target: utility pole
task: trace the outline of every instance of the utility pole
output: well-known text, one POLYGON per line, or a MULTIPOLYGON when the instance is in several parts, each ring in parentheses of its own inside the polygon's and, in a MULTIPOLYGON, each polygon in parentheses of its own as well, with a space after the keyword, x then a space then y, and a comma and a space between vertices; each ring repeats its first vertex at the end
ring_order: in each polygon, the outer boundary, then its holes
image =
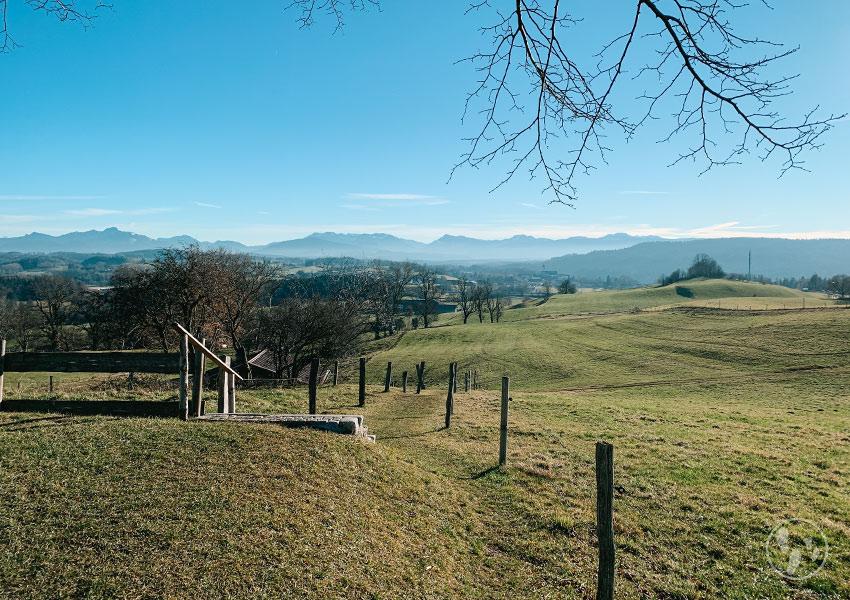
POLYGON ((751 262, 752 254, 750 250, 748 253, 748 281, 752 281, 752 277, 751 262))

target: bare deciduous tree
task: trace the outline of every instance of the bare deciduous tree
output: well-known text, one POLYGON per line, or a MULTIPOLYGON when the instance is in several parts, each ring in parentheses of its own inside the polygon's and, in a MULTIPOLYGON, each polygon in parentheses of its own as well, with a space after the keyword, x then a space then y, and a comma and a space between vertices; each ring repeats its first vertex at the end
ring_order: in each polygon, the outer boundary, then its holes
POLYGON ((462 311, 463 317, 463 323, 466 324, 470 315, 475 311, 474 294, 474 285, 470 284, 466 277, 462 276, 457 281, 455 298, 462 311))
POLYGON ((78 282, 71 278, 66 276, 48 274, 38 277, 33 284, 33 293, 35 300, 35 305, 42 317, 42 331, 47 339, 51 350, 56 351, 66 340, 65 329, 76 309, 76 302, 78 301, 83 288, 78 282))
POLYGON ((419 293, 422 301, 418 308, 418 313, 422 318, 423 326, 427 328, 437 315, 437 304, 440 298, 440 288, 437 282, 435 272, 428 269, 422 269, 419 273, 419 293))

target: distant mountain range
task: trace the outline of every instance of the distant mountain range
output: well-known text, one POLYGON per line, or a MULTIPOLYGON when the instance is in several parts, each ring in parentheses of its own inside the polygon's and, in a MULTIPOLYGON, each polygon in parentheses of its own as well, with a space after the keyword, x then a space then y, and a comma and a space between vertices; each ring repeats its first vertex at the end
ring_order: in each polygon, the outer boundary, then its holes
POLYGON ((748 270, 748 254, 752 251, 752 274, 776 278, 808 276, 814 273, 824 276, 850 272, 850 239, 795 240, 772 238, 721 238, 659 243, 655 242, 641 243, 624 249, 595 251, 581 255, 573 254, 545 261, 545 268, 580 277, 629 276, 644 284, 654 282, 662 274, 668 274, 676 268, 688 267, 697 253, 705 253, 718 261, 727 272, 746 274, 748 270))
POLYGON ((414 260, 427 262, 482 263, 488 261, 504 263, 526 263, 525 269, 539 270, 543 264, 545 269, 586 278, 627 275, 642 283, 653 283, 660 275, 689 265, 696 254, 705 253, 716 259, 727 272, 747 273, 748 252, 752 252, 752 273, 773 277, 797 277, 815 272, 823 276, 850 272, 850 239, 799 240, 764 238, 731 238, 688 240, 672 240, 651 236, 633 236, 621 233, 596 238, 582 237, 551 239, 520 235, 501 240, 484 240, 461 236, 445 235, 429 244, 385 234, 359 234, 315 233, 300 239, 277 242, 259 246, 249 246, 233 241, 200 242, 189 236, 154 238, 110 228, 54 236, 38 233, 17 237, 0 238, 0 252, 50 253, 63 252, 114 254, 157 249, 195 243, 204 248, 223 247, 260 255, 299 258, 351 256, 360 259, 414 260))
POLYGON ((396 260, 453 261, 489 260, 510 261, 544 260, 559 255, 626 248, 642 242, 664 240, 656 236, 631 236, 622 232, 597 238, 577 237, 562 239, 551 239, 520 235, 501 240, 483 240, 469 237, 445 235, 430 244, 401 238, 387 234, 361 234, 315 233, 300 239, 277 242, 259 246, 249 246, 233 241, 200 242, 189 236, 179 236, 167 238, 153 238, 112 228, 100 231, 94 230, 54 236, 38 233, 15 237, 0 238, 0 252, 22 252, 37 253, 60 252, 97 253, 121 253, 198 243, 202 247, 223 247, 264 255, 305 258, 348 256, 364 259, 379 258, 396 260))

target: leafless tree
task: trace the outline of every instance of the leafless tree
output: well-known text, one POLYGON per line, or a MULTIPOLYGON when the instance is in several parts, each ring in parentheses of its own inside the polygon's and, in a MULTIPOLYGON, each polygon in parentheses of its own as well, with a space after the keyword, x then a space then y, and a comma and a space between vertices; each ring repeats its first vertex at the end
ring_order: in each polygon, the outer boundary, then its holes
POLYGON ((7 333, 10 338, 15 341, 20 350, 25 352, 29 351, 36 341, 38 336, 41 319, 34 306, 24 302, 19 302, 11 309, 7 333))
MULTIPOLYGON (((98 12, 103 9, 110 9, 112 4, 101 0, 20 0, 20 4, 25 4, 34 10, 42 12, 63 22, 71 22, 79 24, 84 28, 88 28, 92 26, 98 12)), ((9 31, 9 17, 8 8, 9 0, 0 0, 0 54, 7 53, 19 46, 12 37, 9 31)))
POLYGON ((462 311, 463 317, 463 323, 466 324, 469 316, 475 311, 475 307, 473 295, 474 289, 474 285, 470 284, 466 277, 462 276, 457 280, 455 298, 462 311))
POLYGON ((81 284, 67 276, 49 274, 38 277, 33 284, 33 293, 35 300, 35 306, 41 315, 42 319, 42 330, 49 343, 50 350, 56 351, 67 339, 65 329, 76 309, 76 305, 83 290, 81 284))
POLYGON ((542 287, 543 297, 546 302, 553 294, 553 287, 551 282, 547 280, 543 283, 542 287))
POLYGON ((477 284, 472 293, 472 303, 475 311, 479 319, 479 323, 483 323, 484 315, 489 298, 492 291, 492 285, 488 282, 485 281, 477 284))
POLYGON ((422 269, 419 273, 419 294, 422 302, 418 307, 418 313, 422 318, 423 326, 427 328, 435 318, 437 314, 437 304, 440 298, 440 288, 434 271, 427 269, 422 269))
POLYGON ((224 332, 229 338, 238 358, 247 365, 248 357, 246 325, 251 322, 253 313, 259 309, 261 295, 270 292, 269 287, 278 277, 278 271, 273 265, 254 258, 247 254, 223 250, 217 251, 218 271, 214 305, 218 320, 224 332))
MULTIPOLYGON (((506 175, 495 187, 501 186, 522 169, 532 177, 541 176, 554 201, 572 205, 577 196, 576 179, 604 161, 610 148, 604 140, 612 129, 620 138, 631 139, 642 125, 672 112, 666 141, 683 134, 693 134, 692 142, 672 163, 684 160, 699 161, 704 169, 739 162, 745 154, 757 153, 763 161, 777 153, 780 157, 780 175, 793 168, 803 168, 803 152, 820 147, 821 136, 843 115, 816 116, 816 109, 790 122, 774 109, 775 100, 790 93, 790 83, 794 76, 775 75, 782 60, 797 51, 754 35, 739 34, 732 20, 747 4, 733 0, 633 0, 629 8, 611 10, 609 25, 622 15, 622 25, 588 62, 566 50, 565 38, 582 24, 581 17, 570 14, 561 0, 470 0, 467 12, 479 11, 489 23, 480 29, 490 47, 468 58, 480 75, 467 100, 465 114, 479 114, 480 124, 458 166, 480 167, 503 157, 509 161, 506 175), (613 104, 616 94, 629 79, 638 88, 639 109, 633 114, 613 104), (643 64, 632 60, 643 44, 645 54, 654 51, 655 60, 643 64)), ((310 26, 319 11, 332 14, 341 28, 345 10, 365 10, 378 2, 366 0, 293 0, 290 6, 299 9, 301 26, 310 26)))
POLYGON ((501 296, 497 296, 493 303, 493 309, 492 313, 496 323, 500 321, 504 308, 505 304, 505 300, 501 296))

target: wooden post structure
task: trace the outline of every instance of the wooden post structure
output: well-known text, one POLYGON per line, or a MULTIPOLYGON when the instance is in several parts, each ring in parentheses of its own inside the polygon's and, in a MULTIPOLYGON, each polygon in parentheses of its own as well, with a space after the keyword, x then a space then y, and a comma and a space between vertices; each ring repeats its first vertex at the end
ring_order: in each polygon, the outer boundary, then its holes
POLYGON ((479 389, 478 382, 478 373, 476 368, 473 373, 473 387, 474 391, 479 389))
POLYGON ((202 413, 201 407, 203 386, 204 362, 204 355, 200 350, 195 349, 194 353, 192 397, 192 405, 195 417, 200 417, 202 413))
POLYGON ((451 423, 451 417, 453 413, 454 383, 455 363, 450 363, 449 368, 449 372, 448 391, 446 403, 445 428, 449 428, 451 423))
POLYGON ((54 389, 54 376, 52 375, 50 376, 49 377, 49 393, 52 394, 54 389))
POLYGON ((402 376, 402 385, 403 393, 407 393, 407 387, 408 371, 403 371, 402 376))
POLYGON ((361 407, 365 406, 365 402, 366 372, 366 358, 362 356, 359 360, 359 378, 358 401, 358 405, 361 407))
POLYGON ((385 393, 389 392, 391 384, 392 366, 392 362, 388 362, 387 367, 385 381, 385 386, 384 391, 385 393))
POLYGON ((182 334, 180 340, 180 368, 179 391, 179 414, 181 419, 185 421, 188 420, 188 403, 189 399, 188 390, 189 364, 188 366, 188 335, 182 334))
POLYGON ((227 397, 229 390, 229 373, 224 369, 219 366, 218 387, 218 412, 225 414, 229 412, 229 402, 227 397))
POLYGON ((134 389, 134 372, 130 370, 128 377, 128 389, 131 391, 135 390, 134 389))
MULTIPOLYGON (((236 412, 235 401, 235 378, 232 374, 228 373, 227 382, 228 389, 227 393, 228 413, 233 414, 236 412)), ((225 363, 227 367, 231 367, 231 357, 225 357, 225 363)))
POLYGON ((454 363, 453 374, 453 393, 456 394, 457 392, 457 379, 458 367, 458 363, 454 363))
POLYGON ((417 374, 418 378, 417 387, 417 394, 418 394, 425 389, 424 377, 425 361, 421 361, 417 368, 417 374))
POLYGON ((2 339, 0 342, 0 407, 2 407, 3 395, 4 367, 5 367, 6 340, 2 339))
POLYGON ((465 391, 467 394, 470 390, 470 382, 471 376, 470 371, 466 371, 465 374, 465 391))
POLYGON ((339 364, 339 360, 335 360, 334 362, 333 375, 333 386, 337 386, 338 382, 339 364))
POLYGON ((615 552, 613 534, 613 445, 606 442, 597 442, 596 447, 597 512, 597 528, 599 555, 597 600, 613 600, 615 565, 615 552))
POLYGON ((507 452, 507 439, 508 417, 509 392, 510 382, 510 377, 502 377, 501 406, 500 433, 499 462, 500 466, 506 464, 507 452))
POLYGON ((319 365, 319 359, 315 356, 311 361, 309 380, 309 414, 316 414, 317 386, 317 380, 319 365))

